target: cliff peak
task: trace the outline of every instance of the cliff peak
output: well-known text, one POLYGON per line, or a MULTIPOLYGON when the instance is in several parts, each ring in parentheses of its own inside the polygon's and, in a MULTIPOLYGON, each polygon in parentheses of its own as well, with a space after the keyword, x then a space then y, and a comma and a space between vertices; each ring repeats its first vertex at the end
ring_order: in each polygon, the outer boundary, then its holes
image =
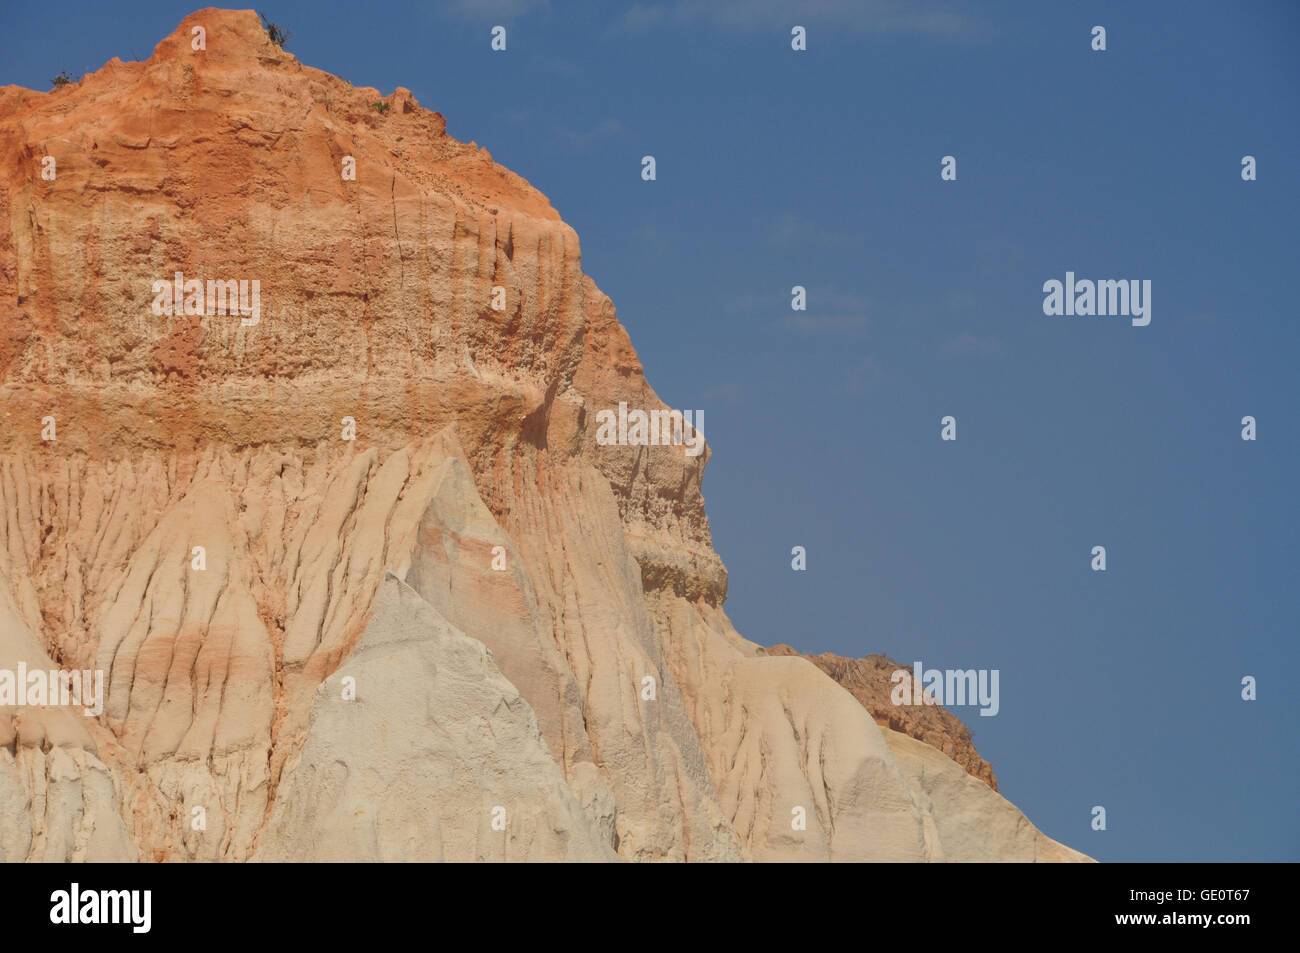
POLYGON ((0 665, 99 673, 104 693, 88 715, 29 698, 0 707, 0 860, 450 859, 806 860, 1083 859, 1040 833, 1010 804, 936 748, 878 726, 861 703, 806 658, 772 656, 737 633, 724 612, 727 572, 713 549, 701 488, 708 445, 608 445, 597 439, 598 417, 623 405, 672 419, 650 386, 611 302, 582 271, 578 239, 541 193, 476 147, 458 142, 402 87, 386 98, 305 65, 269 41, 255 12, 206 9, 191 15, 140 64, 117 61, 53 93, 0 90, 0 665))

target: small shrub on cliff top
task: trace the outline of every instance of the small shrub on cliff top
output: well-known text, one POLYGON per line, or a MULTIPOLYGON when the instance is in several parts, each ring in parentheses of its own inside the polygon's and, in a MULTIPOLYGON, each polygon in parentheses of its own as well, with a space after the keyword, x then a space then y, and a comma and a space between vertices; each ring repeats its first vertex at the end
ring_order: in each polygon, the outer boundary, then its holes
POLYGON ((292 38, 293 34, 283 29, 277 24, 270 22, 264 13, 257 12, 262 21, 269 38, 274 44, 283 49, 288 41, 292 38))
POLYGON ((391 107, 391 104, 383 101, 378 101, 373 104, 377 111, 382 115, 387 113, 391 107))
POLYGON ((69 75, 66 70, 62 70, 58 75, 51 80, 52 85, 56 88, 60 88, 74 82, 74 81, 69 75))

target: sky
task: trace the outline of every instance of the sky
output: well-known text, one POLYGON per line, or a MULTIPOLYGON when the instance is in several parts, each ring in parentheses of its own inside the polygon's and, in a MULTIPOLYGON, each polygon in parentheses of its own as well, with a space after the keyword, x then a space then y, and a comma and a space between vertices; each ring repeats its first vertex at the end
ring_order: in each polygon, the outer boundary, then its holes
MULTIPOLYGON (((1297 222, 1300 218, 1300 5, 1292 3, 950 3, 890 0, 595 2, 266 2, 260 9, 294 34, 286 47, 303 62, 387 94, 399 85, 544 193, 581 238, 584 269, 613 300, 656 392, 674 408, 700 410, 713 455, 703 484, 715 545, 731 573, 727 612, 747 639, 852 657, 881 652, 909 667, 998 670, 1001 706, 995 717, 956 707, 1007 796, 1045 833, 1102 861, 1300 861, 1300 760, 1297 756, 1297 506, 1297 222), (1046 316, 1043 284, 1076 278, 1150 280, 1150 318, 1046 316), (507 50, 490 50, 492 26, 506 26, 507 50), (807 28, 807 50, 791 50, 792 26, 807 28), (807 311, 791 310, 793 286, 806 288, 807 311), (806 547, 807 570, 792 570, 792 547, 806 547), (942 441, 940 418, 951 415, 958 439, 942 441), (656 180, 641 179, 644 155, 656 157, 656 180), (1106 571, 1093 571, 1093 546, 1106 547, 1106 571), (1244 416, 1256 418, 1257 439, 1241 440, 1244 416), (942 157, 955 157, 956 180, 941 179, 942 157), (1244 155, 1255 156, 1257 179, 1242 180, 1244 155), (1257 700, 1242 700, 1244 677, 1257 679, 1257 700), (1092 50, 1095 25, 1106 27, 1106 50, 1092 50), (1094 807, 1105 807, 1106 830, 1094 830, 1094 807)), ((63 0, 55 29, 40 4, 6 4, 0 14, 0 82, 44 89, 62 68, 76 77, 114 58, 142 59, 197 3, 63 0)))

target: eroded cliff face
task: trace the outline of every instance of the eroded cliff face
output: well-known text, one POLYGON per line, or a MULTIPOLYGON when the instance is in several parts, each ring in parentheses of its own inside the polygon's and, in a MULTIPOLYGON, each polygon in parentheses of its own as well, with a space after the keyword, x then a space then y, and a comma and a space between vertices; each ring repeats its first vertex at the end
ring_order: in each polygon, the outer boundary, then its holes
MULTIPOLYGON (((896 685, 890 679, 899 670, 910 672, 910 668, 881 655, 870 655, 860 659, 850 659, 831 653, 804 656, 846 689, 868 710, 877 724, 919 740, 939 750, 995 791, 998 787, 992 766, 980 756, 974 746, 971 733, 960 720, 938 705, 895 705, 890 697, 896 685)), ((801 655, 792 646, 776 645, 765 649, 766 654, 780 656, 801 655)))
POLYGON ((1085 859, 1043 836, 1011 805, 937 749, 878 727, 865 706, 804 658, 771 656, 736 633, 723 611, 727 573, 712 548, 700 487, 708 450, 597 445, 596 412, 619 405, 663 410, 608 299, 581 270, 578 238, 538 192, 477 148, 446 137, 444 121, 400 89, 386 98, 305 66, 269 41, 253 11, 195 12, 142 63, 113 62, 74 85, 48 93, 0 88, 0 666, 103 670, 103 714, 31 706, 0 708, 0 856, 7 860, 406 860, 1085 859), (185 279, 259 281, 261 314, 154 314, 154 282, 185 279), (346 156, 355 158, 355 181, 340 175, 346 156))

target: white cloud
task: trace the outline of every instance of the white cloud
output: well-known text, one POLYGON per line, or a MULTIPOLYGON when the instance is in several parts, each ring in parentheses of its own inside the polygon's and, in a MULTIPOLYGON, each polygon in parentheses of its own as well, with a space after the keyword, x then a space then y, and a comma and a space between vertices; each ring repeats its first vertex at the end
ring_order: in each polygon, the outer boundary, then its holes
POLYGON ((640 4, 634 4, 619 18, 611 28, 611 32, 615 33, 622 32, 634 33, 643 32, 663 22, 667 16, 667 9, 662 6, 648 6, 640 4))

